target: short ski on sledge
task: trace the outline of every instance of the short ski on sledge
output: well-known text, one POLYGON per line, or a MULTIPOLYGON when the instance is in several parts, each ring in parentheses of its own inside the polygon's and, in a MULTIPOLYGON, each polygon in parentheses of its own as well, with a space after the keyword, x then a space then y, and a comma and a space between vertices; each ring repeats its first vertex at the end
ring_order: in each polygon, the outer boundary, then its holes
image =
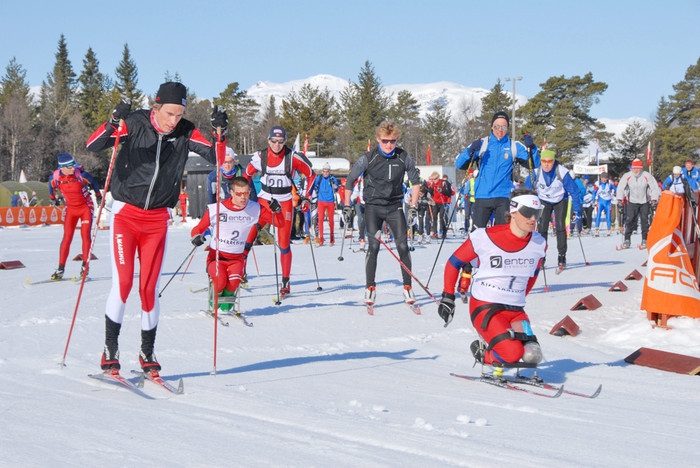
POLYGON ((374 315, 374 305, 373 303, 371 304, 365 304, 368 315, 374 315))
POLYGON ((136 384, 137 388, 142 388, 145 380, 151 381, 157 385, 170 392, 176 394, 180 394, 184 393, 184 385, 182 377, 179 379, 177 387, 175 387, 162 378, 157 372, 145 372, 136 370, 132 370, 131 373, 140 376, 138 383, 136 384))
POLYGON ((594 392, 590 394, 587 394, 566 389, 562 386, 558 386, 547 383, 538 378, 531 378, 520 376, 516 376, 508 379, 513 383, 529 385, 549 390, 553 390, 557 391, 561 389, 563 394, 592 399, 600 395, 602 388, 602 384, 600 384, 594 392))
POLYGON ((88 374, 88 377, 107 383, 117 385, 125 388, 130 390, 134 393, 145 398, 152 399, 154 398, 143 392, 138 386, 117 372, 118 373, 113 373, 109 371, 97 374, 88 374))
POLYGON ((491 375, 483 374, 479 377, 450 373, 450 375, 463 379, 478 382, 482 382, 502 388, 548 398, 559 398, 564 391, 563 385, 562 387, 558 387, 556 393, 547 393, 539 392, 529 388, 522 387, 513 382, 508 379, 501 377, 497 378, 491 375))
POLYGON ((226 321, 222 318, 220 313, 216 315, 212 312, 203 310, 201 311, 211 318, 217 318, 219 322, 222 326, 227 327, 229 326, 229 322, 226 321))
POLYGON ((240 321, 245 325, 249 327, 253 327, 253 322, 249 321, 245 315, 239 312, 222 312, 220 311, 218 315, 223 316, 221 315, 233 317, 240 321))

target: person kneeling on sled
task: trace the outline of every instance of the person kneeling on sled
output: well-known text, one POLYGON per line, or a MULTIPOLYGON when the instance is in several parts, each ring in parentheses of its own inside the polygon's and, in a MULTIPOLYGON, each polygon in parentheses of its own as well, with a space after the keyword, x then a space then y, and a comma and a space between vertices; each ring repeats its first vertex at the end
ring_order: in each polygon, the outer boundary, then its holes
MULTIPOLYGON (((219 237, 218 248, 219 260, 218 273, 216 263, 217 241, 216 236, 212 236, 208 246, 209 251, 206 261, 206 268, 215 292, 220 296, 234 296, 243 278, 248 254, 261 228, 272 221, 274 211, 275 225, 279 225, 285 220, 280 203, 274 199, 270 200, 269 205, 250 200, 251 190, 248 180, 244 177, 238 176, 233 179, 230 188, 230 197, 219 204, 219 237)), ((201 220, 191 231, 191 241, 193 245, 198 246, 205 244, 207 232, 217 233, 215 227, 217 216, 216 203, 209 205, 201 220)), ((232 303, 220 305, 220 310, 230 310, 232 303)))
MULTIPOLYGON (((471 343, 471 350, 476 360, 485 364, 514 363, 521 360, 527 363, 539 363, 542 358, 541 350, 531 328, 529 318, 524 309, 527 295, 534 285, 546 253, 546 241, 537 231, 537 222, 542 210, 541 202, 534 191, 522 188, 514 190, 510 196, 510 212, 507 216, 507 224, 476 229, 470 236, 450 257, 445 267, 443 292, 438 311, 446 326, 452 321, 455 308, 455 288, 461 268, 470 263, 476 265, 471 283, 471 298, 469 308, 472 322, 482 340, 486 343, 485 349, 480 339, 471 343)), ((460 280, 460 290, 465 288, 463 276, 460 280)))

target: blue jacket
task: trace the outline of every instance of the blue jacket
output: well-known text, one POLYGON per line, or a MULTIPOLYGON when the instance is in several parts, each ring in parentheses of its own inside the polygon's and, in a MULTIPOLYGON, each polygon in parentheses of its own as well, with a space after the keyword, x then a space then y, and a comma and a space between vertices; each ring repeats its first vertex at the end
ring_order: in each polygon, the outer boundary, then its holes
MULTIPOLYGON (((571 195, 572 213, 580 214, 582 206, 582 199, 578 186, 566 168, 556 161, 549 172, 541 170, 534 171, 533 175, 536 181, 536 189, 540 198, 543 203, 554 204, 566 199, 571 195)), ((531 179, 528 175, 525 182, 525 186, 529 188, 533 188, 533 184, 531 179)))
POLYGON ((332 175, 327 177, 321 176, 317 176, 314 182, 313 190, 317 192, 318 197, 318 201, 325 202, 335 202, 335 193, 338 187, 338 182, 336 178, 332 175))
POLYGON ((691 171, 687 171, 687 169, 683 166, 681 174, 683 179, 688 180, 689 185, 691 190, 700 190, 700 172, 697 168, 693 168, 691 171))
MULTIPOLYGON (((494 198, 508 198, 513 188, 512 173, 514 166, 511 145, 511 141, 508 135, 499 140, 491 132, 486 150, 481 157, 477 151, 473 157, 480 160, 479 174, 476 178, 474 195, 475 199, 494 198)), ((459 170, 465 170, 472 158, 470 154, 471 145, 458 155, 455 165, 459 170)), ((528 167, 528 149, 520 142, 515 142, 517 160, 523 161, 524 167, 528 167)), ((540 164, 539 153, 536 147, 532 152, 533 162, 533 168, 537 168, 540 164)))

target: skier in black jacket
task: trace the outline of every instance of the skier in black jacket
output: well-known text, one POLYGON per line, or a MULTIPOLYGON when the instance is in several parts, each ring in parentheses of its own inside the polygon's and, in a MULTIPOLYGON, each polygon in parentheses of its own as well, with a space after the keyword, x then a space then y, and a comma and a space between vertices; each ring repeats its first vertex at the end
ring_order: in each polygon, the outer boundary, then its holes
MULTIPOLYGON (((408 225, 412 225, 417 216, 417 207, 420 185, 420 176, 412 158, 406 151, 396 146, 400 133, 398 125, 391 121, 384 121, 376 128, 375 137, 378 144, 376 148, 360 157, 354 165, 346 180, 344 216, 346 224, 351 225, 352 208, 350 202, 350 196, 356 179, 364 174, 364 184, 363 197, 365 205, 365 221, 369 244, 365 265, 366 269, 366 288, 364 300, 367 305, 373 305, 376 297, 376 287, 375 276, 377 264, 377 257, 380 246, 379 240, 374 236, 381 230, 383 222, 387 224, 391 231, 402 263, 410 270, 411 260, 407 240, 407 221, 402 208, 403 196, 403 181, 406 174, 411 184, 411 194, 408 225)), ((406 303, 413 304, 415 300, 410 273, 401 268, 404 287, 403 295, 406 303)))
MULTIPOLYGON (((101 368, 109 373, 118 373, 120 366, 119 362, 118 339, 127 299, 133 283, 136 253, 139 258, 139 292, 141 300, 141 347, 139 358, 143 370, 156 376, 161 368, 153 351, 159 317, 158 282, 164 258, 170 210, 177 204, 185 166, 190 150, 216 165, 216 147, 189 121, 183 118, 186 102, 186 87, 180 83, 168 82, 160 86, 152 110, 144 109, 131 112, 131 103, 127 99, 117 105, 110 120, 98 128, 88 139, 87 148, 95 153, 114 146, 116 135, 120 138, 121 148, 115 158, 110 188, 114 202, 111 209, 110 231, 112 259, 112 287, 106 303, 105 346, 101 361, 101 368), (124 122, 119 133, 118 129, 121 120, 124 122)), ((220 134, 215 134, 223 144, 228 121, 225 111, 216 106, 212 115, 212 127, 221 129, 220 134)))

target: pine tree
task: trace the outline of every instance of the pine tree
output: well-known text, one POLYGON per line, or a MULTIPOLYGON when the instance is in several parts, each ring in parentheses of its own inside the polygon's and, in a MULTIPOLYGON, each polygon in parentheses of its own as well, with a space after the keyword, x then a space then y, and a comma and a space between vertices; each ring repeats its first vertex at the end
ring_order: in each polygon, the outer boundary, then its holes
POLYGON ((128 44, 124 44, 122 58, 115 71, 116 79, 114 83, 114 92, 110 100, 112 106, 116 105, 121 99, 126 98, 130 99, 132 103, 132 109, 136 109, 141 107, 145 107, 149 104, 144 101, 144 96, 138 86, 138 70, 136 65, 131 56, 128 44), (115 94, 120 98, 114 101, 115 94))
POLYGON ((613 153, 608 163, 608 171, 612 177, 620 176, 627 171, 631 162, 635 158, 639 158, 645 160, 645 152, 653 133, 650 129, 646 128, 641 122, 635 120, 625 128, 621 135, 613 140, 613 153))
POLYGON ((531 133, 537 142, 546 138, 548 149, 555 149, 558 160, 567 164, 596 138, 603 141, 607 141, 612 138, 612 134, 604 130, 605 126, 596 119, 590 116, 590 108, 599 101, 599 96, 603 94, 607 88, 607 84, 595 81, 591 72, 582 77, 576 76, 569 78, 562 76, 551 77, 541 85, 542 90, 517 112, 526 123, 521 130, 531 133))
POLYGON ((423 128, 423 134, 427 144, 431 145, 432 164, 445 165, 456 156, 455 135, 455 130, 451 123, 451 114, 447 108, 447 101, 443 97, 432 102, 429 110, 424 119, 423 128))
POLYGON ((334 153, 334 144, 336 139, 339 119, 336 101, 327 88, 322 90, 307 83, 302 86, 299 92, 291 91, 282 102, 282 112, 281 123, 285 128, 290 139, 298 133, 302 136, 307 135, 312 145, 316 145, 318 149, 323 148, 323 157, 332 157, 334 153))
POLYGON ((417 100, 409 90, 401 90, 396 94, 396 99, 391 105, 389 109, 387 118, 397 123, 401 129, 400 146, 412 155, 417 164, 421 164, 426 160, 422 155, 426 154, 427 146, 424 144, 422 134, 422 121, 420 117, 420 105, 417 100))
POLYGON ((700 156, 700 99, 700 58, 696 63, 687 69, 683 80, 672 86, 675 92, 666 99, 662 98, 659 105, 655 121, 657 127, 655 134, 656 144, 654 150, 654 175, 665 176, 670 173, 673 165, 681 165, 688 158, 695 159, 700 156))
POLYGON ((350 82, 340 95, 341 105, 341 113, 348 136, 347 144, 341 143, 342 156, 353 161, 366 152, 368 138, 373 143, 376 127, 387 117, 389 106, 389 100, 379 78, 375 73, 370 61, 366 61, 358 76, 358 83, 350 82))
POLYGON ((90 129, 95 129, 109 118, 112 109, 109 106, 105 86, 106 82, 106 78, 99 70, 99 62, 92 48, 89 48, 83 61, 83 70, 78 79, 80 86, 80 90, 78 93, 78 107, 85 123, 86 127, 90 129))
POLYGON ((40 175, 32 163, 31 152, 33 136, 32 127, 32 118, 33 110, 30 105, 29 85, 26 79, 26 71, 16 61, 13 57, 6 69, 5 75, 0 78, 0 180, 17 180, 21 169, 24 169, 29 177, 38 179, 40 175), (25 164, 21 168, 19 162, 21 155, 25 156, 24 160, 25 164))
POLYGON ((55 155, 60 152, 68 152, 74 155, 78 152, 84 152, 86 138, 88 133, 78 108, 76 96, 77 92, 76 76, 68 56, 68 51, 65 37, 61 35, 59 41, 55 64, 52 72, 47 75, 47 79, 42 83, 40 95, 38 127, 39 131, 36 148, 38 161, 33 161, 41 168, 40 172, 48 174, 56 167, 55 155))
MULTIPOLYGON (((247 129, 252 129, 256 127, 256 117, 261 106, 253 99, 249 97, 246 90, 239 90, 239 82, 232 82, 226 88, 218 97, 213 100, 213 105, 221 105, 226 109, 229 120, 227 139, 228 144, 237 152, 243 151, 244 146, 254 144, 257 142, 250 142, 247 133, 247 129)), ((262 140, 260 143, 256 144, 253 148, 262 144, 262 140)))
POLYGON ((483 134, 489 135, 491 126, 491 119, 496 112, 506 112, 511 117, 511 112, 513 101, 512 97, 504 88, 500 78, 499 78, 494 86, 487 95, 482 98, 481 105, 481 112, 475 124, 481 126, 483 134))
POLYGON ((27 72, 20 64, 18 64, 15 57, 13 57, 6 68, 6 72, 4 76, 0 78, 0 107, 5 106, 10 98, 13 97, 21 99, 29 106, 30 100, 29 94, 30 88, 26 78, 27 72))

